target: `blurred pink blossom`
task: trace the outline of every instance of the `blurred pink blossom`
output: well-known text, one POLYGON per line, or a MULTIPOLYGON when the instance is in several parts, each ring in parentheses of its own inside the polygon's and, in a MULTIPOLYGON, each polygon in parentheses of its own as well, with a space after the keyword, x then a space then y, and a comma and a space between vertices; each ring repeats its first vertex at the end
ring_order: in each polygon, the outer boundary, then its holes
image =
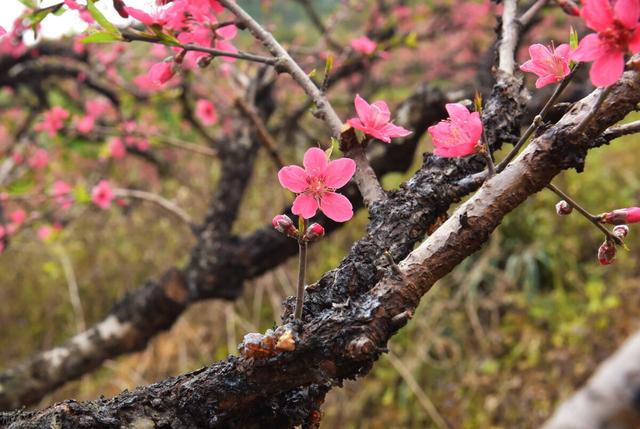
POLYGON ((115 199, 115 195, 110 186, 108 180, 101 180, 92 190, 92 202, 99 207, 103 209, 108 209, 111 205, 112 201, 115 199))

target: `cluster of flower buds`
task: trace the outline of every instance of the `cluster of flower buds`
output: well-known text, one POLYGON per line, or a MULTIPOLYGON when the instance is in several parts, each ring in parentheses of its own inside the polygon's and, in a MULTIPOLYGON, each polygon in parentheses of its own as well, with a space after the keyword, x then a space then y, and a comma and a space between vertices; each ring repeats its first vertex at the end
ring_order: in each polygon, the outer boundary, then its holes
POLYGON ((272 221, 273 227, 279 232, 289 237, 294 238, 298 238, 299 233, 292 220, 286 215, 281 214, 275 216, 272 221))
POLYGON ((606 240, 598 249, 598 260, 601 265, 608 265, 612 264, 615 260, 616 254, 616 243, 610 240, 606 240))
POLYGON ((640 222, 640 207, 629 207, 631 208, 626 208, 614 210, 610 212, 604 213, 599 216, 601 223, 617 225, 636 223, 640 222))
POLYGON ((301 239, 306 242, 313 242, 323 237, 325 233, 324 228, 319 223, 314 223, 308 226, 302 237, 300 237, 300 233, 290 218, 283 214, 275 216, 272 221, 273 227, 279 232, 289 237, 297 239, 301 239))
MULTIPOLYGON (((607 239, 600 247, 598 251, 598 260, 601 265, 609 265, 615 262, 616 250, 616 244, 612 239, 607 239)), ((616 225, 612 231, 613 235, 622 241, 629 233, 629 227, 626 225, 616 225)))
POLYGON ((565 216, 571 214, 573 210, 573 208, 567 201, 563 200, 562 200, 557 203, 555 207, 556 209, 556 213, 560 216, 565 216))

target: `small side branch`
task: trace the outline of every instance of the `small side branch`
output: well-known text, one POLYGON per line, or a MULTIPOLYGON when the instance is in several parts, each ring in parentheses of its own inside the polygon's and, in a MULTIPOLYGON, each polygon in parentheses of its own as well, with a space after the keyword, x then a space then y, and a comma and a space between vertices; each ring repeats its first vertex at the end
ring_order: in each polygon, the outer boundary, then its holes
MULTIPOLYGON (((288 73, 302 88, 313 101, 317 109, 316 116, 325 121, 329 128, 333 137, 340 138, 344 125, 342 121, 325 96, 308 75, 270 33, 266 30, 241 7, 231 0, 219 0, 222 5, 237 17, 240 22, 249 30, 256 40, 260 41, 263 45, 277 60, 276 69, 288 73)), ((356 181, 364 200, 367 205, 384 198, 384 192, 371 167, 362 148, 358 149, 354 147, 351 152, 347 152, 348 156, 352 156, 357 165, 356 176, 356 181)))
POLYGON ((193 221, 189 214, 187 213, 175 204, 168 200, 156 194, 140 190, 122 189, 123 188, 114 190, 114 194, 118 197, 123 198, 133 198, 151 202, 170 212, 176 216, 186 224, 190 226, 193 226, 193 221))
POLYGON ((283 168, 284 163, 277 149, 277 143, 267 128, 264 122, 257 113, 254 108, 250 105, 241 97, 236 97, 235 104, 241 112, 251 123, 255 128, 260 142, 263 146, 278 168, 283 168))
POLYGON ((624 245, 623 241, 619 237, 615 235, 605 227, 599 222, 600 218, 597 216, 590 213, 568 195, 552 184, 550 182, 546 187, 557 195, 564 200, 575 209, 586 219, 594 225, 605 234, 606 237, 614 242, 619 245, 624 245))
POLYGON ((606 141, 610 141, 617 138, 627 135, 638 133, 640 132, 640 120, 629 123, 608 128, 602 135, 602 136, 606 141))

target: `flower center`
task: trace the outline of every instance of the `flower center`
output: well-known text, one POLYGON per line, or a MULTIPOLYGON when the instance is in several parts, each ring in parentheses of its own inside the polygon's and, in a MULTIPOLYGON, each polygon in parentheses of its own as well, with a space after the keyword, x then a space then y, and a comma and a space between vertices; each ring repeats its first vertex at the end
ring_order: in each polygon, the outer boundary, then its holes
POLYGON ((615 20, 612 26, 602 32, 598 33, 599 38, 609 46, 609 47, 619 51, 626 51, 630 40, 633 34, 634 30, 626 28, 624 25, 617 20, 615 20))
POLYGON ((324 183, 324 177, 320 176, 310 177, 308 180, 308 186, 306 192, 310 195, 319 200, 321 196, 329 190, 324 183))

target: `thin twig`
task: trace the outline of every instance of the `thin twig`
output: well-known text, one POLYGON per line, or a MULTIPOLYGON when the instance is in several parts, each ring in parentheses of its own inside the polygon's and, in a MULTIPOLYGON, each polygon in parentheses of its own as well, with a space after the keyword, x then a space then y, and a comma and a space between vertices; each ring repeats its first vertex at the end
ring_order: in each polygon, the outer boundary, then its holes
MULTIPOLYGON (((217 158, 218 154, 217 151, 209 147, 196 144, 179 139, 174 137, 161 135, 150 135, 138 132, 129 132, 123 133, 130 136, 148 139, 152 139, 157 141, 160 143, 172 146, 183 150, 188 151, 209 157, 217 158)), ((97 134, 108 137, 111 136, 117 136, 123 134, 121 131, 115 129, 111 129, 107 127, 100 127, 98 126, 93 129, 97 134)))
POLYGON ((546 6, 549 0, 537 0, 529 9, 522 14, 518 20, 521 26, 527 26, 539 12, 544 6, 546 6))
POLYGON ((61 246, 56 252, 60 261, 66 280, 68 288, 70 302, 74 311, 76 328, 76 333, 80 333, 86 331, 86 325, 84 312, 79 293, 79 289, 73 266, 68 255, 64 249, 61 246))
POLYGON ((585 209, 568 195, 551 183, 549 183, 546 187, 555 193, 564 200, 575 209, 585 218, 594 225, 605 234, 607 238, 613 241, 619 245, 624 246, 624 242, 610 231, 599 222, 600 217, 592 214, 585 209))
POLYGON ((323 21, 310 0, 296 0, 304 9, 313 25, 315 26, 320 34, 330 47, 338 51, 342 51, 342 46, 338 43, 332 39, 331 35, 327 27, 325 26, 323 21))
POLYGON ((556 88, 554 92, 530 125, 507 155, 499 164, 497 167, 497 172, 499 173, 510 163, 530 137, 538 128, 543 122, 546 116, 576 73, 578 66, 577 64, 568 76, 564 78, 556 88))
POLYGON ((584 131, 596 114, 610 92, 614 86, 608 86, 610 87, 603 88, 598 96, 595 103, 592 108, 589 112, 584 118, 575 128, 575 133, 580 133, 584 131))
POLYGON ((277 149, 277 143, 267 128, 263 121, 252 106, 247 103, 242 97, 237 97, 235 100, 235 104, 243 114, 252 124, 255 128, 259 139, 261 143, 278 168, 282 168, 284 164, 277 149))
MULTIPOLYGON (((320 89, 271 34, 267 31, 241 7, 231 0, 218 0, 222 5, 237 17, 244 26, 249 30, 256 40, 260 41, 263 45, 277 60, 276 69, 287 72, 302 88, 313 101, 317 109, 316 116, 324 120, 327 124, 333 137, 339 138, 342 132, 344 124, 320 89)), ((356 163, 357 167, 355 179, 365 202, 367 205, 385 198, 385 194, 364 153, 364 149, 357 144, 352 151, 347 152, 347 156, 352 157, 356 163)))
POLYGON ((117 197, 126 198, 133 198, 148 201, 154 203, 175 215, 185 223, 190 226, 194 224, 189 214, 187 213, 175 204, 161 196, 156 194, 140 190, 126 189, 120 188, 113 191, 117 197))
POLYGON ((441 415, 433 403, 429 398, 424 390, 420 386, 411 373, 401 360, 391 351, 388 354, 388 359, 391 364, 396 370, 414 394, 423 408, 427 413, 436 426, 440 429, 449 429, 450 427, 441 415))
MULTIPOLYGON (((186 51, 196 51, 210 54, 213 57, 228 57, 275 66, 277 62, 276 58, 267 57, 251 53, 241 51, 235 52, 231 52, 207 47, 191 43, 181 44, 174 45, 186 51)), ((137 41, 152 43, 156 43, 167 44, 163 40, 156 36, 150 34, 133 32, 134 31, 122 31, 121 33, 124 41, 128 42, 137 41)))
POLYGON ((622 136, 638 133, 640 132, 640 120, 625 124, 614 126, 609 128, 603 132, 602 136, 605 140, 609 141, 622 136))
POLYGON ((482 131, 482 145, 481 154, 485 159, 487 166, 488 172, 488 176, 491 177, 496 174, 496 170, 492 156, 491 149, 486 136, 484 129, 482 131))

